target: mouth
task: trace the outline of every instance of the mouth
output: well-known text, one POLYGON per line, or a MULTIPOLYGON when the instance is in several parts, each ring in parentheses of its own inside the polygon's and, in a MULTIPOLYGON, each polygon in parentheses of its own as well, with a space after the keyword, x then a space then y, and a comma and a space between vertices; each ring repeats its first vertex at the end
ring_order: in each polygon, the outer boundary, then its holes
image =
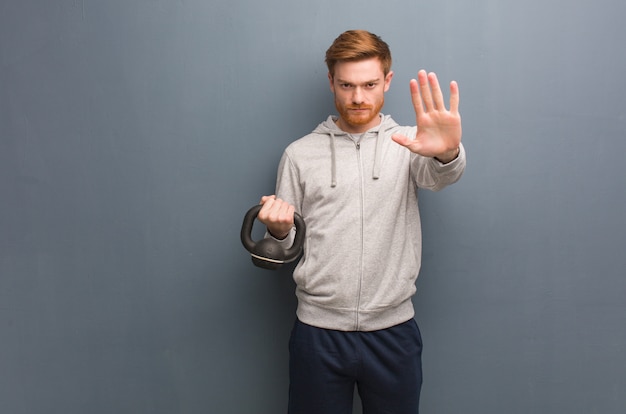
POLYGON ((366 112, 371 110, 373 108, 369 107, 348 107, 347 109, 354 112, 366 112))

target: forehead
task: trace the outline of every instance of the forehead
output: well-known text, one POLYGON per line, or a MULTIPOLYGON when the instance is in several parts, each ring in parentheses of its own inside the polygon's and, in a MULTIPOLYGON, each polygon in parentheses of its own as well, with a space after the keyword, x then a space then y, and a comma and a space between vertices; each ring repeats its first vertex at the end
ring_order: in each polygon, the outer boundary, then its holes
POLYGON ((371 58, 371 59, 356 61, 341 61, 336 63, 335 68, 334 78, 343 81, 353 83, 368 82, 370 81, 384 78, 382 64, 378 58, 371 58))

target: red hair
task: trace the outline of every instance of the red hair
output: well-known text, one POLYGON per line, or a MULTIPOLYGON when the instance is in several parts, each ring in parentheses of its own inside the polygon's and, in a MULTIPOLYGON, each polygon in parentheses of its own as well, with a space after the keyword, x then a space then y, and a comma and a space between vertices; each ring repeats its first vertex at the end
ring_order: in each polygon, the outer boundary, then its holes
POLYGON ((327 51, 325 59, 330 75, 334 77, 334 69, 337 62, 344 61, 358 61, 373 58, 379 58, 385 76, 390 72, 392 60, 390 50, 387 44, 379 36, 364 30, 350 30, 343 33, 335 39, 333 43, 327 51))

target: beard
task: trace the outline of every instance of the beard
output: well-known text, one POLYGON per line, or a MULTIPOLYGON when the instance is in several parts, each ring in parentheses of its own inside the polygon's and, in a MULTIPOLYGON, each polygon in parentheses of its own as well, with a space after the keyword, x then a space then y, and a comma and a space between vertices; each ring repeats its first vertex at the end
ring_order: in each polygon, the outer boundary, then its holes
POLYGON ((335 106, 342 120, 349 125, 358 126, 366 125, 373 121, 379 114, 384 104, 384 97, 380 101, 373 105, 353 105, 343 106, 335 97, 335 106), (350 110, 354 109, 364 109, 368 111, 360 113, 355 113, 350 110))

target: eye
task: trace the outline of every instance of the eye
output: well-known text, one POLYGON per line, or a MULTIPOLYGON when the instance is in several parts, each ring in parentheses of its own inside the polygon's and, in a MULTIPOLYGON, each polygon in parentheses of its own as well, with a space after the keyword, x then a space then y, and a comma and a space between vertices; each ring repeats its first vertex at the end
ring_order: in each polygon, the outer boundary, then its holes
POLYGON ((369 89, 372 89, 376 87, 377 84, 372 82, 372 83, 365 84, 367 85, 365 86, 369 89))
POLYGON ((339 85, 344 89, 349 89, 353 86, 351 84, 347 83, 343 83, 339 85))

